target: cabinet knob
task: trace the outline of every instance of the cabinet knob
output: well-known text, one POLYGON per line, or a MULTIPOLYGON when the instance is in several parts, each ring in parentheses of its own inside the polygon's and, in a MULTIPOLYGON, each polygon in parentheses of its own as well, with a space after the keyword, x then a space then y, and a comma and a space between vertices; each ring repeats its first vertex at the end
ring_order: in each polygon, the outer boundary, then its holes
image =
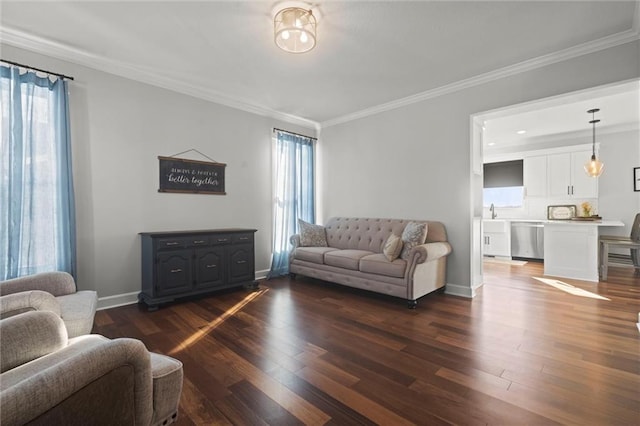
POLYGON ((182 272, 182 269, 174 269, 169 272, 173 273, 177 273, 182 272))
POLYGON ((247 240, 250 238, 246 237, 240 237, 239 240, 247 240))
POLYGON ((225 242, 229 240, 225 238, 224 238, 220 238, 216 241, 221 242, 225 242))
POLYGON ((192 242, 195 244, 203 244, 207 241, 203 240, 196 240, 192 242))
POLYGON ((243 264, 247 262, 246 260, 241 260, 237 261, 237 264, 243 264))
POLYGON ((177 245, 180 243, 176 242, 168 242, 167 241, 166 246, 172 246, 177 245))
POLYGON ((211 265, 206 265, 206 268, 214 268, 218 266, 214 264, 213 264, 211 265))

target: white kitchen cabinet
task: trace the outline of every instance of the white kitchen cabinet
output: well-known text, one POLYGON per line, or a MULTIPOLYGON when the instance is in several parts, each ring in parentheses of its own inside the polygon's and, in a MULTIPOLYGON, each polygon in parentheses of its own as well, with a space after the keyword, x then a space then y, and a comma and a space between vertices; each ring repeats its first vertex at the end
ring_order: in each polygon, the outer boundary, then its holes
POLYGON ((578 151, 576 152, 547 155, 547 168, 548 196, 553 197, 576 198, 598 198, 598 180, 587 175, 584 170, 584 164, 591 156, 591 151, 578 151))
POLYGON ((525 157, 523 161, 523 180, 525 188, 525 195, 528 197, 547 197, 547 155, 541 155, 539 156, 525 157))
POLYGON ((503 220, 483 220, 483 254, 491 256, 500 256, 511 257, 510 222, 503 220))

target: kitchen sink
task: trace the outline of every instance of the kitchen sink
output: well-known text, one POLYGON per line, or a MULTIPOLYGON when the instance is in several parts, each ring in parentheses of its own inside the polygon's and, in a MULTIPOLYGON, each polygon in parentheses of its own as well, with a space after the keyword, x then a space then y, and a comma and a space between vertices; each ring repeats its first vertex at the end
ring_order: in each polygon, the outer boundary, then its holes
POLYGON ((505 220, 495 219, 484 219, 483 222, 483 232, 489 232, 500 233, 507 232, 509 225, 510 227, 510 222, 505 220))

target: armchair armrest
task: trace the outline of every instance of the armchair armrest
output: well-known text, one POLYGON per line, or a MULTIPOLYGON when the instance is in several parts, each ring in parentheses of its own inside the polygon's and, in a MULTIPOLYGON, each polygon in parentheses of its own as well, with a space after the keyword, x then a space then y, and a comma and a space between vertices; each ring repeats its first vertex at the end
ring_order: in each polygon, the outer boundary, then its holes
POLYGON ((4 372, 38 358, 63 348, 67 343, 67 332, 64 324, 59 316, 51 312, 26 312, 0 321, 0 372, 4 372))
POLYGON ((0 318, 7 318, 28 311, 48 311, 53 313, 60 317, 61 313, 60 303, 52 294, 44 291, 35 290, 33 291, 27 291, 0 296, 0 318))
POLYGON ((58 271, 54 272, 48 272, 25 276, 12 279, 0 282, 0 296, 15 293, 33 290, 39 290, 47 292, 57 296, 71 294, 76 292, 76 286, 73 277, 65 272, 58 271))
POLYGON ((432 261, 438 259, 451 253, 452 250, 450 244, 447 242, 434 242, 420 245, 413 248, 410 254, 410 259, 413 260, 415 259, 415 263, 419 264, 428 261, 432 261))

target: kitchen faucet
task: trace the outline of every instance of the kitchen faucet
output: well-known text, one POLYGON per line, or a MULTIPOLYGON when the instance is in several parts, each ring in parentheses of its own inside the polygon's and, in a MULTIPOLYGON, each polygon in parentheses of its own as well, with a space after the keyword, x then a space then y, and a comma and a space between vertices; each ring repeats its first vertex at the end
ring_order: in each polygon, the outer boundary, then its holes
POLYGON ((493 203, 492 203, 489 210, 490 210, 491 214, 491 219, 495 219, 497 216, 497 214, 495 212, 495 207, 493 203))

